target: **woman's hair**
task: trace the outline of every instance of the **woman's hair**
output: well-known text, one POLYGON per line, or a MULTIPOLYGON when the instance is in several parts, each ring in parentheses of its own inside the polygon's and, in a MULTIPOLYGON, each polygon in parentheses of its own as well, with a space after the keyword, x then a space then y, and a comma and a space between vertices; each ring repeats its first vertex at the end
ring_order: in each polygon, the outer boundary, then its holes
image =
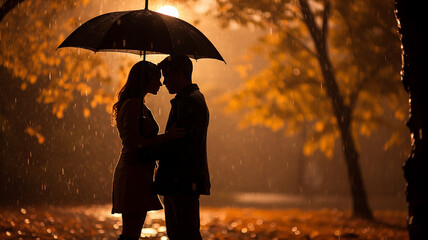
POLYGON ((147 86, 148 83, 151 78, 156 75, 161 76, 160 68, 156 65, 150 62, 144 61, 140 61, 134 65, 131 69, 127 80, 125 84, 121 89, 118 94, 118 98, 117 102, 113 106, 112 111, 114 122, 117 122, 117 118, 121 107, 126 100, 130 98, 134 98, 140 96, 147 86))

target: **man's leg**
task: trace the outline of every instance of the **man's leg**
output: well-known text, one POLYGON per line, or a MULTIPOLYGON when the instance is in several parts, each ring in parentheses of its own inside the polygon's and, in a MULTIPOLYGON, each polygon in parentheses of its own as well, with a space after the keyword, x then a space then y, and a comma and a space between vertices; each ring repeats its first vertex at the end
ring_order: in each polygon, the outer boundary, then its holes
POLYGON ((199 202, 199 195, 178 195, 174 196, 169 196, 167 201, 165 200, 165 212, 167 224, 167 229, 168 237, 172 240, 202 240, 200 232, 200 225, 199 202), (166 207, 167 203, 168 201, 168 208, 166 207))
POLYGON ((174 201, 170 198, 173 198, 170 196, 164 196, 164 204, 165 220, 167 233, 169 240, 175 240, 179 239, 177 235, 178 223, 176 215, 174 205, 174 201))

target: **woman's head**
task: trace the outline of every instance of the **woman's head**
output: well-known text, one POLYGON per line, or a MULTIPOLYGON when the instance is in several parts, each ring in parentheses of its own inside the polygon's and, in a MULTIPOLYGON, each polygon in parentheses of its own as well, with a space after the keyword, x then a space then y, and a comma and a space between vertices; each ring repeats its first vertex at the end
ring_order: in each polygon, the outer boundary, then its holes
POLYGON ((123 103, 126 100, 130 98, 141 97, 147 93, 156 94, 162 84, 160 83, 161 73, 160 68, 156 65, 150 62, 144 61, 140 61, 134 65, 131 69, 129 73, 128 78, 125 84, 119 92, 118 96, 118 100, 113 107, 113 111, 114 119, 117 120, 117 115, 123 103))
POLYGON ((125 94, 129 97, 137 97, 149 92, 147 88, 149 84, 160 79, 161 75, 160 68, 156 65, 150 62, 144 61, 140 61, 133 66, 130 71, 128 77, 127 81, 122 89, 119 94, 119 99, 122 92, 128 92, 125 94))

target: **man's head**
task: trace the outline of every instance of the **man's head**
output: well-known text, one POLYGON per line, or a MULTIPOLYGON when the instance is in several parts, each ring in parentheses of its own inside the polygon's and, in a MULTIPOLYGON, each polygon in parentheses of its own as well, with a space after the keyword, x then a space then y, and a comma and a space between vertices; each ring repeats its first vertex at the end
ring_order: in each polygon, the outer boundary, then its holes
POLYGON ((192 76, 193 66, 191 60, 187 56, 181 55, 173 55, 166 58, 161 62, 157 65, 161 68, 164 79, 164 85, 168 88, 169 93, 173 94, 178 93, 181 89, 187 85, 192 83, 192 76))

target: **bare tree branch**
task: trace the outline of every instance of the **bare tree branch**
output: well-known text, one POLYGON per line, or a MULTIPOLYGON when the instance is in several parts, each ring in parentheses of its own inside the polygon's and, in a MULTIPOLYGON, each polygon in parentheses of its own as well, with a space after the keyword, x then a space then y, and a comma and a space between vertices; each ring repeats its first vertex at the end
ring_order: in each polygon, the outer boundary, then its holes
POLYGON ((303 19, 308 28, 308 29, 313 37, 315 42, 322 42, 320 38, 320 30, 315 23, 315 20, 313 15, 311 11, 308 3, 307 0, 299 0, 300 6, 301 6, 301 10, 303 17, 303 19))
POLYGON ((287 34, 286 32, 287 38, 291 39, 296 42, 300 44, 302 48, 304 48, 307 52, 315 57, 318 57, 318 54, 315 52, 308 46, 302 41, 294 36, 287 32, 287 34))
POLYGON ((355 90, 351 93, 349 97, 350 101, 349 108, 352 113, 355 108, 355 106, 358 99, 358 96, 362 89, 365 87, 366 83, 368 83, 371 78, 367 77, 365 77, 356 85, 355 90))
POLYGON ((325 40, 328 33, 328 22, 330 11, 331 5, 329 0, 326 0, 324 6, 324 10, 323 19, 322 28, 321 30, 322 36, 325 40))

